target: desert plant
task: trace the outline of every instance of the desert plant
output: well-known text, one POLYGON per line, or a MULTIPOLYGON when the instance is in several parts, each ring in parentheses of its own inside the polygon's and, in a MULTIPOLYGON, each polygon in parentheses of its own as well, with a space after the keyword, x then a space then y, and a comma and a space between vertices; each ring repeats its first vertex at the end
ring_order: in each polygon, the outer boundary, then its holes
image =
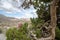
POLYGON ((56 31, 56 40, 60 40, 60 30, 57 26, 56 31))
POLYGON ((16 28, 10 28, 6 33, 7 39, 5 40, 29 40, 31 39, 27 36, 28 34, 28 29, 27 31, 28 23, 25 23, 22 25, 23 26, 18 29, 16 28))
POLYGON ((2 29, 0 27, 0 33, 2 33, 2 29))

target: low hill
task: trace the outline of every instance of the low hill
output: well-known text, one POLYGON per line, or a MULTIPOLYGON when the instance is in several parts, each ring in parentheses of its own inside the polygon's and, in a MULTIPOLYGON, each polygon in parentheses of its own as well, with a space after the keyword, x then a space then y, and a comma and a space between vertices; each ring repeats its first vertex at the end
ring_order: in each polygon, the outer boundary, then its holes
POLYGON ((23 22, 27 22, 29 21, 25 18, 18 19, 16 18, 11 17, 7 17, 4 15, 0 14, 0 27, 8 26, 9 27, 17 26, 19 22, 25 23, 23 22))

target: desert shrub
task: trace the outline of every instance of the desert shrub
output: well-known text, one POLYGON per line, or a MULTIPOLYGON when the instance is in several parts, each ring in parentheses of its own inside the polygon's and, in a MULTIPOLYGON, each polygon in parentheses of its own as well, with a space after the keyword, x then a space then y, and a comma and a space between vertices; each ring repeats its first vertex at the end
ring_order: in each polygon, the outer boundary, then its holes
POLYGON ((56 40, 60 40, 60 30, 57 26, 56 31, 56 40))
POLYGON ((31 30, 32 30, 36 31, 32 33, 36 34, 36 37, 39 38, 40 38, 42 34, 41 33, 41 29, 40 28, 42 23, 43 25, 43 21, 41 19, 35 18, 31 18, 31 23, 32 25, 31 30))
POLYGON ((23 26, 18 29, 16 28, 10 28, 9 31, 8 29, 6 33, 7 39, 5 40, 29 40, 31 39, 27 36, 28 34, 28 29, 27 31, 28 23, 25 23, 22 25, 23 26))
POLYGON ((2 33, 2 29, 0 27, 0 33, 2 33))

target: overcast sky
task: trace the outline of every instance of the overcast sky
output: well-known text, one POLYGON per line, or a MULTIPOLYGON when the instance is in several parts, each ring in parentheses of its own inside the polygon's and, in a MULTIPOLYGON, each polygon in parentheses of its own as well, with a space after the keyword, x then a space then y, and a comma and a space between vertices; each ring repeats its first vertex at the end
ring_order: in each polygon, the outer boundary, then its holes
POLYGON ((21 3, 22 4, 24 0, 0 0, 0 14, 3 14, 10 17, 23 18, 30 18, 37 17, 36 12, 36 10, 34 8, 32 4, 29 9, 23 9, 22 7, 18 8, 20 5, 21 7, 21 3))

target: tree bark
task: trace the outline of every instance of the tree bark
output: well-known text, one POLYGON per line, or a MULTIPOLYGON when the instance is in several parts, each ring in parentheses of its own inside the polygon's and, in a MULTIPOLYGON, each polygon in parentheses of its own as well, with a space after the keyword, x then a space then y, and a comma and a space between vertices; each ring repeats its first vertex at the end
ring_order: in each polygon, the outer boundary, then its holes
POLYGON ((56 17, 56 4, 55 6, 56 3, 54 2, 58 0, 53 0, 51 3, 50 7, 50 11, 51 21, 51 28, 52 28, 51 32, 51 36, 52 40, 55 40, 55 31, 57 18, 56 17))

